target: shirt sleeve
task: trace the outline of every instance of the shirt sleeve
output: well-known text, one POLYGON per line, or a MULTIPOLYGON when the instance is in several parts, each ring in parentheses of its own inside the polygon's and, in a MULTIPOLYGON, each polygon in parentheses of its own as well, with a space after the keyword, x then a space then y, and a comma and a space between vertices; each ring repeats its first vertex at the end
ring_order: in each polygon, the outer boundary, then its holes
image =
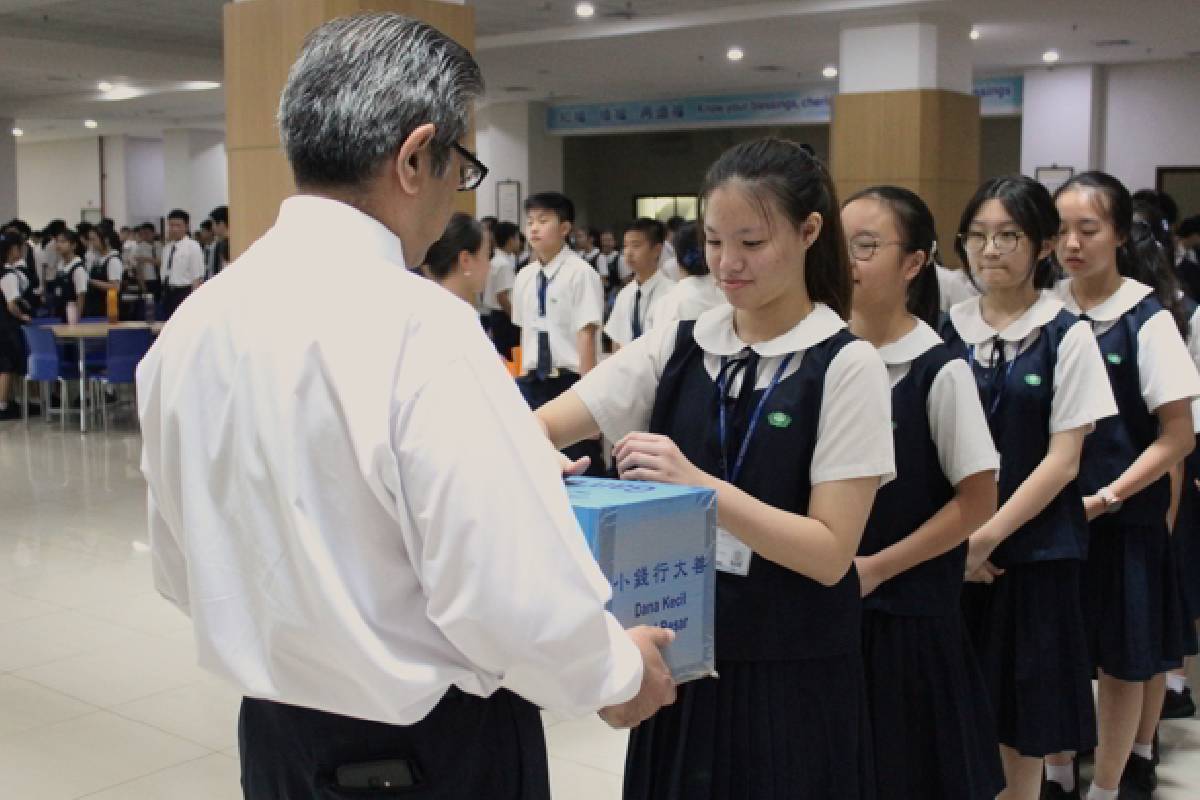
POLYGON ((3 295, 3 298, 6 303, 11 303, 19 297, 20 293, 20 282, 16 275, 12 274, 7 274, 0 281, 0 291, 3 295))
POLYGON ((503 292, 513 290, 516 275, 514 265, 507 261, 500 265, 496 275, 496 280, 495 291, 497 295, 503 292))
POLYGON ((1086 321, 1079 321, 1069 329, 1059 346, 1053 381, 1053 396, 1051 405, 1050 434, 1083 428, 1091 430, 1095 422, 1118 413, 1110 382, 1092 329, 1086 321))
POLYGON ((480 334, 480 342, 469 353, 445 364, 413 397, 396 405, 393 439, 406 511, 417 530, 419 552, 412 557, 427 598, 427 616, 477 669, 497 676, 505 687, 540 706, 569 714, 583 714, 633 698, 640 685, 643 664, 636 646, 604 606, 611 596, 611 588, 587 548, 564 491, 558 460, 512 382, 480 334))
POLYGON ((81 268, 73 270, 72 279, 77 295, 83 296, 88 291, 89 285, 89 277, 86 268, 81 268))
POLYGON ((581 269, 576 271, 573 277, 574 300, 573 331, 575 333, 590 325, 600 325, 603 320, 604 299, 602 282, 597 272, 589 267, 585 270, 581 269))
POLYGON ((894 449, 891 425, 891 392, 886 368, 874 347, 865 341, 855 341, 844 346, 831 363, 827 372, 810 475, 811 485, 878 475, 884 484, 895 477, 894 449))
MULTIPOLYGON (((1197 369, 1200 370, 1200 306, 1189 320, 1189 335, 1187 341, 1188 350, 1197 369)), ((1194 428, 1196 432, 1200 434, 1200 396, 1192 401, 1192 408, 1194 428)))
POLYGON ((678 333, 678 323, 658 326, 602 362, 572 387, 592 415, 606 438, 615 443, 632 431, 644 431, 648 428, 658 385, 668 360, 673 352, 678 333))
POLYGON ((614 342, 623 347, 632 342, 632 332, 630 326, 630 295, 627 290, 631 283, 619 291, 614 303, 609 319, 605 326, 604 331, 614 342))
POLYGON ((527 327, 531 321, 526 319, 526 311, 527 305, 526 301, 527 287, 529 283, 528 274, 535 268, 527 266, 525 269, 515 275, 513 293, 511 298, 512 308, 511 320, 517 327, 527 327))
POLYGON ((999 459, 980 400, 975 380, 968 365, 960 359, 954 359, 945 365, 933 381, 927 403, 927 411, 931 431, 943 473, 952 485, 957 485, 970 476, 982 472, 999 470, 999 459))
POLYGON ((109 282, 118 283, 122 280, 124 271, 124 265, 122 261, 119 257, 111 257, 107 263, 107 278, 109 282))
POLYGON ((1138 333, 1138 365, 1142 396, 1149 410, 1153 412, 1166 403, 1200 396, 1200 375, 1170 312, 1165 309, 1157 313, 1144 323, 1138 333))

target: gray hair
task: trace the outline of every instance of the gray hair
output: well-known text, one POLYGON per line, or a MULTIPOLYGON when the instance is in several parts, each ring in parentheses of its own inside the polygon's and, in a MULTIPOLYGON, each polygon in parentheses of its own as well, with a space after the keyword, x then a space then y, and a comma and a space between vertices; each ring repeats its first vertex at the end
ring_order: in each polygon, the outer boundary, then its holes
POLYGON ((436 130, 430 151, 435 175, 443 175, 450 159, 451 145, 463 137, 469 129, 470 103, 484 92, 480 68, 467 49, 426 23, 394 13, 378 13, 344 17, 327 22, 309 34, 282 93, 278 115, 282 141, 298 185, 346 187, 358 186, 376 174, 383 162, 392 157, 417 127, 432 122, 436 130))

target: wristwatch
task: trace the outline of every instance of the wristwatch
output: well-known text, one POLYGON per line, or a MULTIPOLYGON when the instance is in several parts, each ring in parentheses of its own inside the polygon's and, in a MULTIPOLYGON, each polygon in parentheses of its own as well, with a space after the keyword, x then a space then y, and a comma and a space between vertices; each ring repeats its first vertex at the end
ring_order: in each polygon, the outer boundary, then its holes
POLYGON ((1096 496, 1100 498, 1104 505, 1104 513, 1113 513, 1117 511, 1121 508, 1123 501, 1119 500, 1109 485, 1096 492, 1096 496))

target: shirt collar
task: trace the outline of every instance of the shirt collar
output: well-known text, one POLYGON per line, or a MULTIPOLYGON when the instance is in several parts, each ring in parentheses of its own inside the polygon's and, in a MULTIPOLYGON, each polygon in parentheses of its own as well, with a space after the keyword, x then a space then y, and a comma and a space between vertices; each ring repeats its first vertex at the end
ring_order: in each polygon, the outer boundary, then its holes
POLYGON ((897 340, 878 348, 878 353, 887 366, 897 366, 909 364, 934 347, 943 342, 938 335, 928 324, 921 320, 917 320, 917 324, 913 329, 897 340))
POLYGON ((1035 303, 1002 331, 998 332, 983 319, 980 307, 981 297, 973 297, 952 307, 949 313, 956 330, 965 343, 975 345, 996 337, 1007 342, 1022 342, 1035 330, 1039 329, 1054 319, 1063 307, 1063 302, 1048 291, 1041 291, 1035 303))
POLYGON ((1139 303, 1153 291, 1150 287, 1126 276, 1117 291, 1101 304, 1086 312, 1082 312, 1072 290, 1073 279, 1068 278, 1056 284, 1056 291, 1066 308, 1076 315, 1083 313, 1096 322, 1105 323, 1114 321, 1139 303))
POLYGON ((771 340, 750 345, 742 341, 734 329, 734 308, 726 304, 708 310, 697 319, 693 336, 704 351, 718 356, 731 356, 739 354, 748 347, 763 357, 774 357, 803 351, 827 339, 846 327, 846 322, 824 303, 816 303, 810 313, 789 331, 771 340))
POLYGON ((275 226, 300 240, 310 239, 313 231, 326 229, 339 231, 343 236, 349 250, 358 254, 369 254, 404 267, 406 263, 400 239, 382 223, 359 210, 337 200, 311 195, 297 195, 288 198, 282 203, 275 226))
POLYGON ((540 266, 541 270, 546 276, 547 280, 553 280, 563 265, 573 253, 570 248, 564 245, 557 255, 547 264, 540 266))
POLYGON ((656 271, 645 283, 639 284, 636 281, 636 277, 633 282, 637 288, 641 289, 644 295, 651 294, 663 283, 668 280, 660 271, 656 271))

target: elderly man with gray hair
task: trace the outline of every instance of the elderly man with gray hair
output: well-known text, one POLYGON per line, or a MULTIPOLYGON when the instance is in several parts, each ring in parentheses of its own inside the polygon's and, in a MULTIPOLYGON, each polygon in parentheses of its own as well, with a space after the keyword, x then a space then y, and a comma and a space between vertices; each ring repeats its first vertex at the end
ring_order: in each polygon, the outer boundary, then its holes
POLYGON ((310 34, 284 88, 278 121, 299 192, 283 203, 275 227, 181 307, 137 371, 154 577, 157 589, 192 618, 201 666, 231 681, 244 695, 239 724, 244 793, 253 800, 403 796, 415 798, 549 798, 547 763, 539 706, 572 716, 597 710, 612 726, 634 726, 674 699, 674 687, 659 652, 670 632, 642 627, 626 631, 603 609, 612 591, 585 546, 563 490, 560 463, 481 330, 473 309, 433 283, 408 273, 447 224, 456 191, 474 190, 487 170, 460 142, 468 133, 471 102, 483 91, 479 68, 466 50, 428 25, 398 15, 376 14, 334 20, 310 34), (351 245, 334 269, 310 243, 313 231, 333 228, 351 245), (330 301, 340 280, 370 288, 355 307, 330 301))

